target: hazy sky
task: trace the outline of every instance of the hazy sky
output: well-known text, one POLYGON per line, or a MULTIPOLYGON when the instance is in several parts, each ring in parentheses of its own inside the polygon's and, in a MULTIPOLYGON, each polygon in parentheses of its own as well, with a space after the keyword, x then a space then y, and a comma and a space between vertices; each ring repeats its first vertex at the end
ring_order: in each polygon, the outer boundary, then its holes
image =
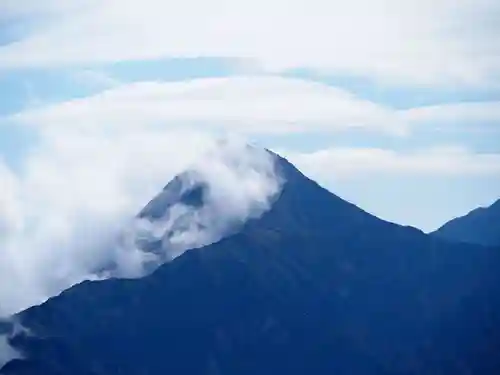
MULTIPOLYGON (((212 1, 190 0, 179 2, 156 0, 1 0, 0 5, 0 216, 0 234, 14 230, 16 224, 35 229, 58 201, 75 222, 88 200, 102 201, 103 210, 120 211, 125 202, 144 202, 201 150, 206 138, 235 133, 284 154, 307 174, 338 195, 387 220, 430 230, 480 205, 488 205, 500 196, 500 27, 500 3, 496 0, 292 0, 212 1)), ((56 233, 61 222, 51 228, 56 233)))

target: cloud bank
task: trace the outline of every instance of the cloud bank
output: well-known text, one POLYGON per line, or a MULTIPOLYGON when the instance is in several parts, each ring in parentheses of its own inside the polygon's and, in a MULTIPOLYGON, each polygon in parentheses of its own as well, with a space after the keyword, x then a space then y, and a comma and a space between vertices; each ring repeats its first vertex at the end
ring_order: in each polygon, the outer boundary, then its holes
MULTIPOLYGON (((228 144, 224 155, 209 151, 214 138, 203 133, 185 132, 162 132, 151 130, 116 132, 112 135, 78 129, 55 130, 48 127, 40 132, 40 143, 25 159, 21 170, 16 172, 0 162, 0 232, 0 316, 5 316, 43 300, 84 279, 102 277, 102 270, 111 263, 119 265, 118 276, 140 276, 143 264, 148 258, 135 247, 134 241, 117 243, 134 216, 175 175, 192 164, 199 175, 210 187, 208 208, 194 213, 183 212, 184 218, 206 226, 205 230, 197 233, 192 226, 184 227, 179 225, 179 219, 161 223, 165 230, 172 224, 174 236, 171 241, 185 244, 163 258, 172 258, 191 246, 200 245, 220 238, 224 220, 212 220, 222 214, 229 220, 243 220, 267 208, 267 196, 275 192, 277 185, 273 184, 272 163, 253 154, 246 154, 244 148, 228 144), (192 163, 205 152, 209 152, 200 163, 192 163)), ((177 206, 177 215, 183 206, 177 206)))

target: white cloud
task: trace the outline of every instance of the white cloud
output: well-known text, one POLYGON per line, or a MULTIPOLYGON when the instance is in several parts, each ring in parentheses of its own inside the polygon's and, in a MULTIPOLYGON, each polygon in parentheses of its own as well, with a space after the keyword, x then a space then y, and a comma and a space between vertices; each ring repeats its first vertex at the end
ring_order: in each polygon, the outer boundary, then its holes
POLYGON ((196 248, 216 242, 237 230, 250 218, 256 218, 269 209, 273 199, 279 193, 282 181, 276 173, 273 156, 260 147, 249 146, 243 139, 230 138, 229 141, 219 142, 184 174, 180 175, 181 190, 177 192, 177 185, 167 188, 144 209, 142 218, 133 222, 132 232, 134 236, 150 242, 161 241, 161 252, 156 251, 160 262, 174 258, 188 249, 196 248), (194 187, 203 188, 202 205, 176 201, 182 194, 192 192, 194 187), (169 202, 168 208, 162 212, 160 217, 150 214, 150 210, 157 211, 169 202))
POLYGON ((172 235, 160 262, 173 258, 187 249, 215 241, 227 234, 231 223, 259 215, 269 207, 268 198, 280 188, 271 169, 272 162, 259 154, 249 153, 232 139, 221 151, 216 150, 205 155, 200 162, 192 164, 199 156, 208 151, 213 143, 213 137, 206 133, 145 129, 115 128, 102 132, 95 128, 67 128, 39 127, 40 144, 26 156, 20 169, 15 171, 0 162, 0 317, 4 316, 37 303, 84 279, 104 276, 98 271, 112 264, 119 266, 114 274, 122 276, 140 276, 144 265, 152 259, 138 250, 133 240, 137 234, 134 217, 145 204, 175 175, 188 167, 194 170, 199 179, 208 183, 207 205, 203 209, 189 210, 187 206, 176 205, 173 210, 182 209, 184 217, 174 217, 175 212, 145 230, 150 232, 159 226, 172 235))
POLYGON ((346 91, 322 84, 308 81, 268 76, 209 78, 178 82, 143 82, 121 86, 90 97, 70 101, 19 114, 13 119, 25 123, 64 127, 68 126, 86 128, 132 127, 155 126, 183 128, 198 125, 205 129, 219 129, 251 133, 279 133, 305 131, 332 131, 350 128, 361 128, 393 134, 404 134, 407 128, 397 112, 383 106, 361 99, 346 91))
MULTIPOLYGON (((279 70, 296 67, 305 67, 337 73, 366 76, 390 82, 427 84, 498 85, 500 45, 497 40, 500 5, 496 0, 359 0, 345 1, 313 0, 231 1, 219 0, 208 2, 193 0, 178 2, 154 0, 111 0, 104 2, 88 2, 82 6, 80 0, 50 2, 65 11, 46 27, 21 40, 0 49, 0 66, 10 68, 165 58, 211 56, 246 58, 255 60, 268 70, 279 70), (72 9, 71 4, 80 5, 72 9)), ((24 1, 10 4, 11 12, 16 8, 32 10, 33 6, 23 6, 24 1)))
POLYGON ((229 131, 250 134, 284 134, 292 132, 335 132, 356 129, 393 135, 406 135, 421 128, 439 130, 455 130, 460 126, 467 131, 500 131, 500 102, 495 101, 450 103, 399 110, 362 99, 347 91, 324 84, 310 81, 272 76, 233 76, 222 78, 206 78, 175 82, 143 82, 119 85, 92 96, 68 101, 25 111, 10 118, 16 122, 46 127, 65 128, 70 124, 74 128, 101 130, 116 128, 132 128, 139 129, 145 126, 151 127, 177 129, 195 128, 216 131, 229 131))
POLYGON ((334 147, 310 153, 284 153, 303 170, 308 172, 312 177, 324 181, 326 177, 330 182, 371 177, 375 178, 385 175, 394 175, 402 177, 409 176, 438 176, 442 177, 463 176, 471 177, 478 176, 491 176, 500 175, 500 154, 479 154, 473 153, 460 146, 442 146, 410 152, 400 152, 388 149, 372 148, 356 148, 334 147))
POLYGON ((20 357, 18 353, 9 345, 8 341, 8 337, 5 335, 0 334, 0 369, 8 362, 12 360, 20 357))
POLYGON ((209 138, 200 134, 173 132, 131 131, 111 136, 71 129, 55 131, 48 129, 41 131, 41 144, 26 157, 21 170, 13 171, 3 165, 0 171, 0 219, 2 230, 0 241, 0 316, 41 301, 89 275, 90 270, 109 261, 118 231, 172 176, 184 167, 210 143, 209 138))
POLYGON ((402 112, 402 118, 408 122, 417 125, 425 124, 432 125, 440 129, 447 128, 451 128, 455 125, 465 124, 469 125, 469 131, 473 131, 476 129, 482 131, 489 130, 500 130, 500 101, 487 101, 483 102, 472 102, 452 103, 429 106, 412 108, 402 112))
POLYGON ((22 332, 23 333, 29 334, 29 331, 22 326, 17 320, 12 318, 4 319, 0 318, 0 370, 7 363, 15 359, 20 359, 24 356, 17 350, 10 345, 10 340, 22 332))

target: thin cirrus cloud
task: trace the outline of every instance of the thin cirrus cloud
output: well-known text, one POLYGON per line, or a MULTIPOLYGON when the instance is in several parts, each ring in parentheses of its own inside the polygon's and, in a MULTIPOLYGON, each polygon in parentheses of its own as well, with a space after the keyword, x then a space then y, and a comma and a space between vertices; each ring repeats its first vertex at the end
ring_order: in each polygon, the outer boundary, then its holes
MULTIPOLYGON (((307 67, 321 71, 369 77, 386 82, 419 85, 435 85, 498 86, 500 73, 497 17, 500 11, 499 3, 494 0, 411 0, 402 2, 397 0, 359 0, 349 1, 307 0, 237 1, 229 2, 222 0, 207 2, 191 0, 180 3, 156 0, 112 0, 104 2, 70 0, 63 2, 52 1, 47 14, 31 11, 41 8, 36 2, 6 2, 5 12, 15 13, 18 7, 26 14, 35 13, 37 20, 46 18, 46 22, 31 33, 14 42, 0 48, 0 67, 9 68, 105 63, 128 60, 146 60, 163 58, 208 56, 249 59, 265 70, 278 71, 300 67, 307 67)), ((0 4, 0 13, 5 11, 0 4)))

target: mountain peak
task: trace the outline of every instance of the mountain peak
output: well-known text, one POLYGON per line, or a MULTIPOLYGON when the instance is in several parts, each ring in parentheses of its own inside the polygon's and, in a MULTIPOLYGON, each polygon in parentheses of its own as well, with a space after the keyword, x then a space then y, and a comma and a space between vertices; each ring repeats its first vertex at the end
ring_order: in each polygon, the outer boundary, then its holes
POLYGON ((115 264, 111 267, 114 274, 123 277, 144 275, 189 250, 211 244, 245 229, 259 236, 271 232, 304 233, 309 232, 338 234, 373 226, 390 225, 336 196, 305 176, 288 160, 267 149, 257 147, 238 140, 220 140, 201 158, 169 182, 158 195, 145 206, 125 231, 124 240, 134 256, 131 262, 135 264, 139 258, 140 268, 134 267, 130 273, 128 265, 130 256, 125 256, 124 265, 115 264))
POLYGON ((267 150, 233 139, 224 139, 219 141, 198 160, 170 181, 157 196, 152 199, 139 213, 131 225, 126 231, 128 237, 133 236, 132 242, 139 250, 148 254, 155 258, 147 268, 151 269, 182 254, 186 250, 211 244, 237 231, 250 219, 258 218, 269 209, 280 193, 285 179, 293 168, 286 160, 267 150))

